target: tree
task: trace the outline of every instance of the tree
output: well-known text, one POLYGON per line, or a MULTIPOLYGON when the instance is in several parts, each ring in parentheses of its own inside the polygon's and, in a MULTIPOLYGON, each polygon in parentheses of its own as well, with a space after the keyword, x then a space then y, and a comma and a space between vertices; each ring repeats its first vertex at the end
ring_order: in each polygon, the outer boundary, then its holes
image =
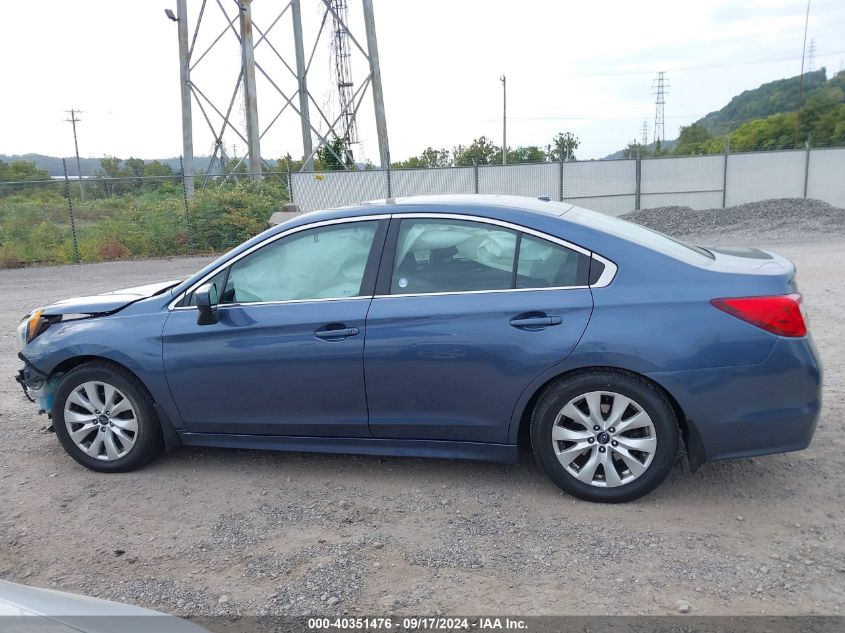
POLYGON ((845 144, 845 103, 839 104, 820 115, 810 124, 810 131, 812 135, 812 143, 824 145, 840 145, 845 144))
POLYGON ((791 112, 769 116, 763 119, 757 119, 747 122, 742 125, 730 135, 731 150, 746 151, 789 149, 794 147, 797 121, 797 113, 791 112))
POLYGON ((494 158, 497 152, 501 149, 485 136, 481 136, 473 141, 469 146, 458 145, 453 150, 454 164, 458 166, 486 165, 494 162, 494 158))
POLYGON ((288 169, 292 172, 296 172, 300 171, 304 163, 304 159, 294 159, 288 152, 284 157, 277 159, 274 170, 280 172, 286 172, 288 169))
POLYGON ((120 169, 121 159, 113 156, 105 156, 99 160, 101 169, 95 176, 100 186, 102 194, 106 197, 110 197, 117 194, 122 193, 127 189, 121 180, 115 180, 122 177, 126 174, 120 169))
POLYGON ((546 152, 549 160, 554 161, 570 161, 576 159, 574 152, 579 146, 580 142, 578 138, 570 132, 561 132, 556 135, 550 145, 547 145, 546 152))
MULTIPOLYGON (((34 162, 20 161, 13 161, 9 163, 0 160, 0 183, 5 182, 46 181, 50 181, 50 176, 47 170, 37 168, 34 162)), ((0 187, 0 197, 29 190, 34 190, 35 185, 7 185, 0 187)))
POLYGON ((131 184, 134 189, 140 189, 144 183, 143 178, 145 165, 143 159, 133 158, 131 157, 124 162, 125 167, 124 171, 125 175, 132 178, 131 184))
POLYGON ((681 126, 679 136, 672 153, 676 155, 686 156, 691 155, 699 155, 705 153, 708 144, 712 139, 710 133, 703 125, 697 124, 693 124, 686 126, 681 126))
POLYGON ((635 140, 630 143, 627 146, 623 151, 624 158, 629 159, 636 159, 638 156, 641 157, 647 156, 647 147, 635 140))
POLYGON ((315 170, 344 170, 344 162, 348 168, 354 165, 346 152, 343 140, 337 136, 333 136, 329 143, 321 145, 317 151, 315 157, 315 170))
POLYGON ((447 149, 443 148, 439 149, 435 149, 429 146, 421 153, 420 157, 425 165, 430 168, 445 167, 451 166, 452 160, 450 153, 447 149))
POLYGON ((34 162, 20 161, 14 161, 7 163, 0 161, 0 182, 14 182, 25 181, 50 180, 50 175, 46 170, 37 168, 34 162))
POLYGON ((452 159, 449 151, 445 148, 439 149, 435 149, 429 146, 418 156, 414 156, 402 161, 395 162, 390 165, 394 168, 428 168, 447 167, 452 165, 452 159))
POLYGON ((397 169, 418 169, 427 168, 430 166, 419 156, 413 156, 403 161, 392 162, 390 167, 397 169))
POLYGON ((122 176, 120 165, 122 161, 118 158, 113 156, 105 156, 99 160, 101 169, 99 176, 107 178, 117 178, 122 176))
MULTIPOLYGON (((520 146, 513 148, 508 148, 507 153, 507 163, 529 163, 544 162, 546 159, 546 152, 542 149, 536 146, 520 146)), ((490 162, 494 164, 501 163, 501 149, 498 149, 490 162)))
POLYGON ((145 163, 144 168, 143 175, 148 178, 153 177, 161 177, 163 178, 175 176, 173 168, 169 165, 156 160, 145 163))

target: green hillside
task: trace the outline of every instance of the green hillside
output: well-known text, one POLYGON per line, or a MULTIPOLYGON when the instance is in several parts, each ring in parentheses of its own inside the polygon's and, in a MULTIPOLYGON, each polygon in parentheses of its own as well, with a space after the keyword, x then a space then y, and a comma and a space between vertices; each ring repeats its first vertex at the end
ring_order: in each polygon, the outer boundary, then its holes
MULTIPOLYGON (((771 115, 796 110, 799 104, 800 76, 773 81, 762 85, 755 89, 747 90, 732 98, 728 104, 719 110, 708 114, 697 121, 693 125, 702 125, 713 135, 719 135, 732 131, 750 120, 765 118, 771 115)), ((809 99, 813 92, 826 84, 826 71, 823 67, 817 71, 804 73, 804 96, 809 99)))
POLYGON ((722 153, 729 141, 731 151, 754 151, 801 148, 808 142, 813 146, 845 146, 845 70, 828 80, 823 69, 805 74, 803 98, 799 98, 800 76, 770 82, 736 96, 722 109, 708 114, 689 126, 682 126, 677 139, 664 141, 658 152, 653 152, 653 147, 630 144, 627 148, 606 157, 612 159, 634 157, 638 150, 643 156, 660 155, 690 155, 722 153), (799 101, 803 102, 800 119, 798 113, 799 101))

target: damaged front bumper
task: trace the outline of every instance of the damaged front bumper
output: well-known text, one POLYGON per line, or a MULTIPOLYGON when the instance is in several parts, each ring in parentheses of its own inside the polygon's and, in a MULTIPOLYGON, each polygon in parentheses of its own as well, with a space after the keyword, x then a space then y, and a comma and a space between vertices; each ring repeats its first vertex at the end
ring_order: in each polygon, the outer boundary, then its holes
POLYGON ((26 398, 30 401, 36 404, 39 408, 39 413, 46 413, 49 417, 52 404, 53 394, 52 381, 49 376, 37 368, 19 352, 18 356, 24 363, 24 367, 20 369, 15 377, 16 382, 20 385, 26 398))

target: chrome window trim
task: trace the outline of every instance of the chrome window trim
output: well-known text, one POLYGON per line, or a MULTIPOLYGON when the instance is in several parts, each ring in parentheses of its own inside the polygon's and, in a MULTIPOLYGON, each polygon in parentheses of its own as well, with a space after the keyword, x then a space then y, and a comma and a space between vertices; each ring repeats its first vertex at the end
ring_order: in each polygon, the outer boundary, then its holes
POLYGON ((606 267, 595 284, 589 285, 548 287, 544 288, 518 288, 464 291, 452 291, 428 293, 417 293, 346 297, 322 298, 226 304, 219 304, 219 307, 238 307, 349 300, 375 298, 460 295, 536 291, 570 290, 607 287, 612 281, 618 270, 616 264, 610 260, 578 245, 540 231, 509 222, 481 216, 453 213, 393 212, 395 213, 338 218, 298 226, 273 236, 253 246, 211 271, 168 304, 168 310, 196 310, 195 306, 176 306, 183 298, 213 277, 224 268, 233 264, 244 257, 269 244, 284 237, 309 229, 352 222, 391 219, 448 219, 489 224, 528 234, 559 245, 601 262, 606 267))
POLYGON ((480 216, 452 213, 417 213, 413 212, 403 213, 393 213, 392 218, 403 219, 449 219, 490 224, 520 232, 554 243, 579 253, 585 256, 594 258, 604 264, 605 268, 602 274, 595 284, 589 285, 547 287, 541 288, 518 288, 464 291, 450 291, 426 293, 383 294, 375 295, 373 298, 459 295, 513 292, 563 290, 569 290, 605 287, 610 284, 617 272, 617 265, 606 258, 578 245, 540 231, 505 221, 480 216))
MULTIPOLYGON (((269 237, 241 253, 217 267, 183 292, 167 305, 169 310, 197 309, 195 306, 176 306, 186 296, 220 272, 224 268, 233 264, 249 254, 282 238, 305 230, 338 224, 362 221, 382 220, 391 218, 390 214, 375 214, 373 215, 338 218, 316 222, 295 227, 269 237)), ((271 302, 258 302, 238 305, 248 305, 285 303, 311 301, 342 300, 361 297, 337 297, 339 298, 290 300, 271 302)), ((235 304, 218 304, 222 305, 237 305, 235 304)))
MULTIPOLYGON (((314 303, 357 300, 364 300, 368 301, 372 299, 371 295, 361 295, 357 296, 306 299, 271 301, 252 302, 244 303, 232 303, 218 304, 218 309, 257 307, 282 304, 295 304, 314 303)), ((197 306, 182 306, 173 308, 173 311, 195 310, 197 306)))
POLYGON ((582 254, 588 257, 592 255, 591 251, 582 247, 557 237, 526 227, 508 222, 480 216, 450 213, 413 213, 415 212, 403 213, 392 213, 392 217, 400 219, 449 219, 483 223, 495 225, 531 235, 560 245, 582 254))
POLYGON ((516 292, 535 292, 569 290, 589 289, 591 286, 582 285, 580 286, 563 286, 551 287, 529 288, 516 288, 466 291, 451 291, 420 293, 392 294, 386 294, 374 295, 374 299, 419 297, 438 296, 463 295, 490 294, 516 292))

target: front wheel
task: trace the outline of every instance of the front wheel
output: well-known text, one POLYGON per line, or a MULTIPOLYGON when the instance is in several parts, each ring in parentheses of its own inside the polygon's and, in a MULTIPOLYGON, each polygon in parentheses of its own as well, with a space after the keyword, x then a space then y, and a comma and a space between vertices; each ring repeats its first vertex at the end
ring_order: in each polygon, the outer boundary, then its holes
POLYGON ((120 366, 105 362, 92 362, 78 366, 65 375, 57 387, 52 408, 53 425, 59 440, 66 452, 81 465, 98 472, 125 472, 139 467, 161 452, 162 436, 151 396, 142 383, 132 374, 120 366))
POLYGON ((531 419, 531 442, 536 459, 554 482, 566 492, 584 500, 610 503, 627 502, 648 494, 668 476, 678 451, 678 422, 673 408, 663 393, 645 380, 616 371, 592 371, 565 377, 549 385, 538 399, 531 419))

